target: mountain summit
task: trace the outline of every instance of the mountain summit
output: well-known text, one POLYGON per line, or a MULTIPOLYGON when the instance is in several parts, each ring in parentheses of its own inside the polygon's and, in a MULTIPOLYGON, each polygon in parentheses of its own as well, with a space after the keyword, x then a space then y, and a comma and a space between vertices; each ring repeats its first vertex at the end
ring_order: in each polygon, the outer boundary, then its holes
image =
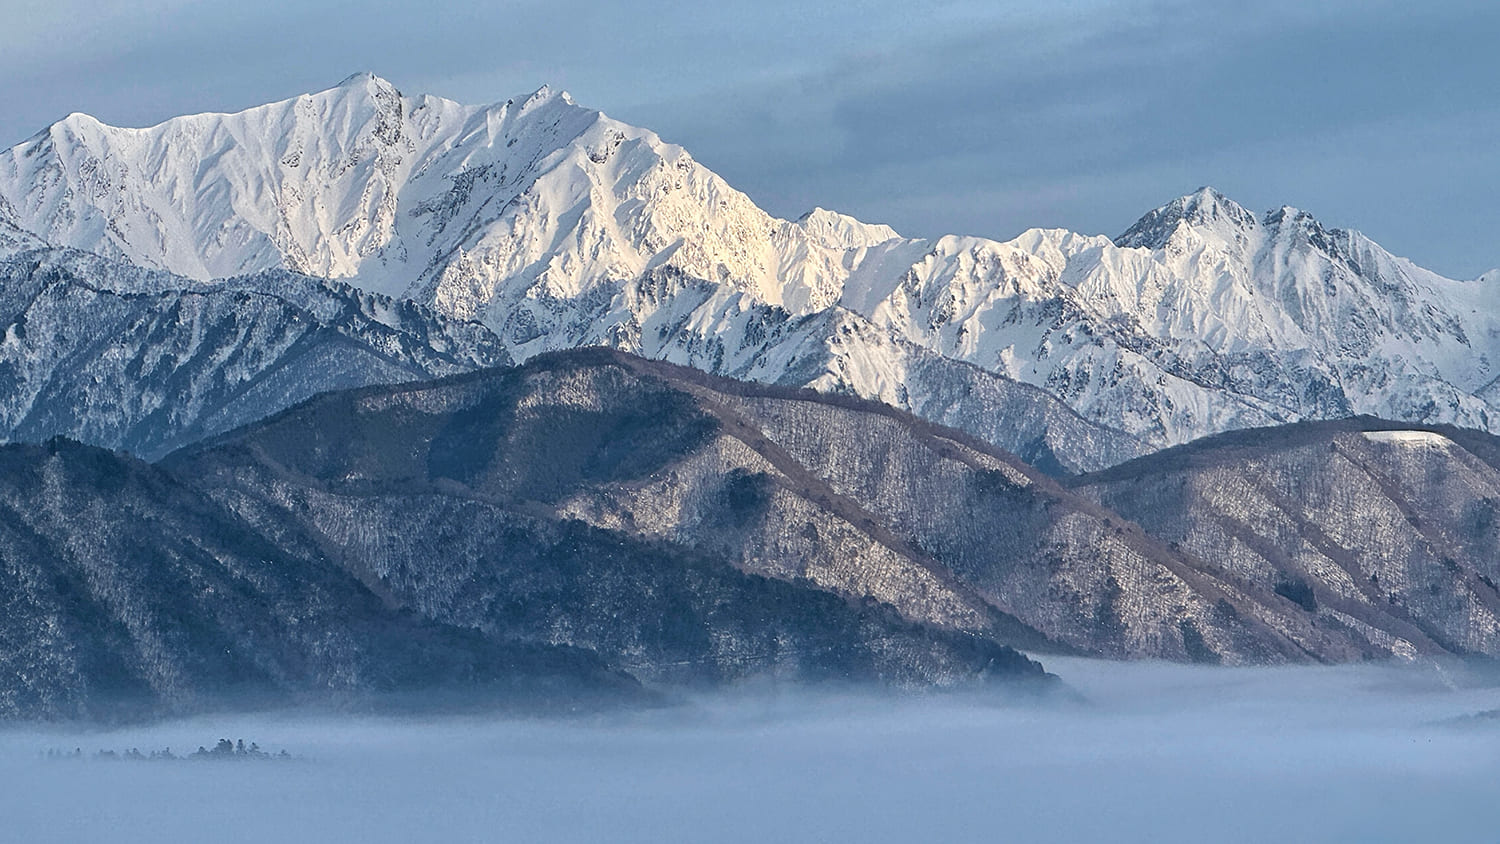
POLYGON ((526 96, 478 108, 431 96, 407 97, 379 76, 360 73, 327 90, 240 112, 180 117, 147 129, 117 129, 75 114, 3 156, 0 190, 43 239, 203 280, 278 267, 331 278, 347 278, 375 292, 436 300, 449 312, 502 325, 514 309, 490 314, 492 300, 522 293, 575 296, 602 280, 633 279, 649 268, 671 266, 695 277, 735 283, 770 303, 821 309, 837 297, 837 284, 809 270, 787 282, 779 256, 846 247, 845 236, 860 242, 891 238, 895 233, 813 214, 814 239, 797 224, 776 222, 678 148, 655 135, 576 105, 567 94, 544 87, 526 96))
POLYGON ((1212 228, 1228 235, 1252 228, 1257 224, 1255 215, 1214 188, 1205 186, 1193 193, 1179 198, 1148 213, 1114 241, 1117 246, 1156 249, 1164 248, 1179 228, 1198 229, 1212 228))
POLYGON ((1008 242, 957 236, 918 240, 820 208, 794 221, 775 219, 676 146, 546 88, 490 105, 471 107, 433 96, 407 96, 378 76, 356 73, 334 88, 233 114, 183 116, 147 129, 117 129, 75 114, 0 156, 0 251, 69 246, 210 285, 219 278, 277 268, 343 280, 357 288, 419 303, 453 320, 482 322, 515 360, 582 345, 605 345, 730 376, 849 393, 887 402, 1071 470, 1096 468, 1146 450, 1228 429, 1357 413, 1500 430, 1490 406, 1500 340, 1495 277, 1453 282, 1393 256, 1358 233, 1328 228, 1287 207, 1258 216, 1209 187, 1154 209, 1117 239, 1033 229, 1008 242), (1020 436, 1007 420, 1046 419, 1020 436), (1053 428, 1090 431, 1065 443, 1053 428))

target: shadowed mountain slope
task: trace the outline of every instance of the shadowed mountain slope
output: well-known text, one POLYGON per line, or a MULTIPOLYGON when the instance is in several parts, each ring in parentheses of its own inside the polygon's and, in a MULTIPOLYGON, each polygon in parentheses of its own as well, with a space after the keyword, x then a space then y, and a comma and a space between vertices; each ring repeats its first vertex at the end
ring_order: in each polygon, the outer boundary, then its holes
MULTIPOLYGON (((39 249, 0 261, 0 439, 37 442, 59 435, 155 458, 183 445, 274 413, 324 390, 404 382, 507 364, 512 360, 499 337, 478 323, 448 319, 418 304, 276 269, 207 283, 70 250, 39 249)), ((885 393, 898 392, 931 418, 962 427, 1058 474, 1108 466, 1141 454, 1144 447, 1126 435, 1091 424, 1043 391, 879 335, 850 314, 830 313, 794 319, 776 307, 749 303, 739 317, 765 346, 729 348, 724 337, 696 338, 664 330, 650 332, 661 356, 799 387, 819 382, 831 371, 844 371, 840 349, 881 347, 912 379, 891 372, 880 377, 885 393)))
POLYGON ((1500 656, 1500 557, 1500 440, 1486 433, 1443 426, 1416 427, 1364 417, 1223 434, 1072 481, 1076 490, 1128 517, 1155 536, 1202 560, 1206 570, 1245 589, 1271 590, 1299 607, 1310 623, 1356 643, 1361 656, 1442 652, 1500 656))
MULTIPOLYGON (((419 385, 327 394, 265 421, 172 455, 164 466, 263 527, 290 523, 366 582, 432 617, 507 631, 536 629, 533 620, 509 628, 507 587, 492 584, 514 546, 494 528, 523 519, 552 526, 582 523, 616 536, 710 556, 743 571, 796 582, 805 580, 852 600, 875 599, 911 619, 1017 645, 1121 655, 1253 662, 1346 657, 1351 647, 1305 623, 1298 608, 1270 590, 1240 589, 1086 497, 1076 495, 1017 459, 964 435, 879 404, 732 381, 603 349, 541 357, 516 370, 480 373, 419 385)), ((611 650, 587 633, 588 619, 562 613, 551 621, 545 640, 611 650)))
POLYGON ((369 384, 413 381, 511 362, 487 328, 445 319, 417 305, 278 270, 204 286, 183 278, 63 250, 37 250, 0 262, 0 436, 7 440, 40 442, 58 434, 153 459, 199 438, 255 420, 323 391, 369 384))
POLYGON ((915 687, 1013 680, 1046 681, 1039 665, 985 638, 905 621, 887 607, 849 602, 821 590, 746 574, 688 550, 644 542, 573 521, 542 520, 467 501, 455 510, 399 499, 402 518, 422 521, 424 529, 391 530, 383 539, 390 546, 412 541, 427 564, 368 585, 320 553, 321 535, 303 536, 288 522, 261 530, 161 470, 129 457, 56 438, 45 445, 0 448, 0 718, 126 719, 225 708, 297 705, 423 709, 456 707, 549 712, 658 700, 664 685, 710 685, 752 676, 801 681, 876 682, 915 687), (458 551, 478 551, 486 565, 463 583, 462 595, 430 594, 427 604, 398 606, 401 587, 442 584, 445 572, 475 564, 458 551), (644 690, 635 675, 651 680, 656 689, 644 690))
POLYGON ((278 546, 167 474, 138 460, 60 439, 42 446, 0 446, 0 718, 131 718, 214 708, 298 704, 382 705, 400 696, 431 703, 448 697, 532 710, 644 698, 636 681, 582 650, 504 641, 396 611, 349 575, 317 558, 278 546))

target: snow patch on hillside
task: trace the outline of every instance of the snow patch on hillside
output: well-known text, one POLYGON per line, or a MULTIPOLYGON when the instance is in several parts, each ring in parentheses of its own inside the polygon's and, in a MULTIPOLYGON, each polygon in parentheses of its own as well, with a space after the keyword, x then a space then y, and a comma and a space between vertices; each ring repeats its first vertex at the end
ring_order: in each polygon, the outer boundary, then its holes
POLYGON ((1373 442, 1396 445, 1413 448, 1434 448, 1447 449, 1453 446, 1452 441, 1437 433, 1425 431, 1372 431, 1363 433, 1365 438, 1373 442))

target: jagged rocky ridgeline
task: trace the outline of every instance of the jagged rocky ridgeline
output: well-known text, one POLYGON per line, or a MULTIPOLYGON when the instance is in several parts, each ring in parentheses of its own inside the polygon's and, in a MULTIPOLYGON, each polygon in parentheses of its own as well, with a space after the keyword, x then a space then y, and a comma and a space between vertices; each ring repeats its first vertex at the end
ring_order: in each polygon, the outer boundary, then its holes
POLYGON ((1358 233, 1326 229, 1306 213, 1285 207, 1259 217, 1210 189, 1167 203, 1116 239, 1036 229, 1006 243, 968 236, 916 240, 821 209, 794 221, 774 219, 675 146, 548 90, 477 108, 430 96, 406 97, 384 80, 362 73, 332 89, 241 112, 178 118, 148 129, 120 129, 74 114, 0 155, 0 214, 13 249, 39 244, 73 247, 202 281, 278 268, 344 280, 361 289, 416 301, 452 319, 483 322, 517 361, 548 350, 603 344, 733 377, 854 394, 890 403, 1067 471, 1093 471, 1153 449, 1224 430, 1361 413, 1416 422, 1448 422, 1490 430, 1499 326, 1494 276, 1468 282, 1446 280, 1389 254, 1358 233))
MULTIPOLYGON (((36 442, 58 434, 154 459, 178 447, 263 417, 328 389, 418 380, 511 362, 501 339, 482 324, 449 319, 419 304, 281 270, 204 283, 71 250, 41 248, 0 260, 0 387, 0 439, 36 442)), ((912 347, 911 370, 934 388, 924 404, 933 416, 954 425, 965 420, 974 433, 1056 473, 1112 465, 1144 451, 1133 438, 1089 423, 1045 392, 912 347)), ((810 317, 797 323, 799 350, 808 337, 841 332, 836 315, 810 317)), ((795 387, 816 381, 820 358, 816 348, 807 348, 808 358, 779 379, 795 387)))
POLYGON ((423 379, 512 362, 491 332, 479 325, 445 319, 418 305, 279 270, 205 284, 68 250, 37 250, 0 263, 0 432, 5 440, 38 442, 58 435, 155 459, 178 447, 246 423, 329 389, 423 379))

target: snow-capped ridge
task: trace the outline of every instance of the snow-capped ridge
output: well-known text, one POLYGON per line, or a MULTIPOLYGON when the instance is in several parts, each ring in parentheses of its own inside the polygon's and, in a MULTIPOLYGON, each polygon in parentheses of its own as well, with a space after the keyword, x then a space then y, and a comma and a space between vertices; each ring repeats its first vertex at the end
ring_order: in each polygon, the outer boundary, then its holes
POLYGON ((1347 230, 1326 228, 1311 212, 1287 205, 1263 214, 1262 225, 1266 229, 1295 231, 1312 241, 1320 248, 1328 249, 1330 240, 1336 237, 1348 240, 1350 235, 1358 234, 1347 230))
POLYGON ((335 88, 349 88, 374 84, 379 86, 393 88, 395 87, 387 80, 370 71, 357 71, 349 75, 336 85, 335 88))
POLYGON ((520 158, 539 163, 600 117, 543 88, 528 98, 529 108, 518 113, 507 106, 470 107, 432 96, 408 98, 386 79, 361 71, 332 88, 228 114, 187 115, 144 129, 115 129, 83 114, 53 124, 46 140, 0 153, 0 190, 50 243, 81 248, 202 280, 278 266, 329 277, 369 275, 375 287, 398 295, 440 254, 453 252, 455 247, 403 220, 418 216, 434 191, 411 183, 425 174, 440 182, 453 170, 492 166, 479 159, 520 158), (535 110, 554 103, 569 113, 543 117, 535 110), (381 276, 407 278, 398 288, 381 276), (550 131, 534 131, 543 119, 550 131))
POLYGON ((338 95, 373 98, 377 104, 386 104, 403 97, 402 92, 390 81, 371 72, 363 71, 351 75, 336 86, 319 93, 310 95, 315 98, 326 97, 338 95))
POLYGON ((1263 225, 1270 226, 1278 225, 1288 221, 1310 221, 1316 225, 1316 220, 1311 213, 1291 205, 1283 205, 1279 208, 1266 212, 1263 216, 1263 225))
POLYGON ((902 237, 889 225, 864 223, 853 217, 819 207, 815 207, 799 217, 794 222, 818 242, 830 248, 853 248, 871 246, 902 237))
POLYGON ((981 237, 902 238, 895 230, 817 207, 793 222, 774 218, 675 144, 578 104, 549 86, 487 106, 464 105, 431 95, 407 96, 373 73, 358 73, 330 89, 234 113, 179 117, 148 129, 116 130, 82 116, 56 126, 50 136, 0 152, 0 226, 32 231, 38 239, 213 284, 219 278, 284 268, 430 306, 450 318, 483 322, 516 358, 598 342, 655 356, 677 356, 713 372, 844 390, 915 409, 953 384, 919 383, 913 348, 1048 391, 1091 422, 1154 444, 1173 443, 1232 428, 1354 413, 1500 429, 1484 393, 1500 390, 1500 289, 1445 279, 1391 255, 1357 232, 1325 228, 1311 215, 1288 206, 1259 216, 1208 186, 1155 208, 1115 240, 1058 229, 1030 229, 1005 243, 981 237))
POLYGON ((1182 225, 1195 228, 1212 228, 1218 230, 1243 231, 1255 228, 1257 224, 1256 215, 1214 188, 1205 186, 1190 194, 1178 198, 1149 212, 1113 241, 1120 247, 1162 249, 1182 225))
MULTIPOLYGON (((108 126, 92 115, 82 112, 71 112, 54 123, 50 128, 57 127, 73 127, 77 126, 96 127, 103 127, 108 126)), ((114 129, 123 127, 110 127, 114 129)))
POLYGON ((556 101, 569 106, 577 105, 568 91, 554 88, 548 84, 543 84, 522 100, 522 110, 529 109, 549 102, 556 101))

